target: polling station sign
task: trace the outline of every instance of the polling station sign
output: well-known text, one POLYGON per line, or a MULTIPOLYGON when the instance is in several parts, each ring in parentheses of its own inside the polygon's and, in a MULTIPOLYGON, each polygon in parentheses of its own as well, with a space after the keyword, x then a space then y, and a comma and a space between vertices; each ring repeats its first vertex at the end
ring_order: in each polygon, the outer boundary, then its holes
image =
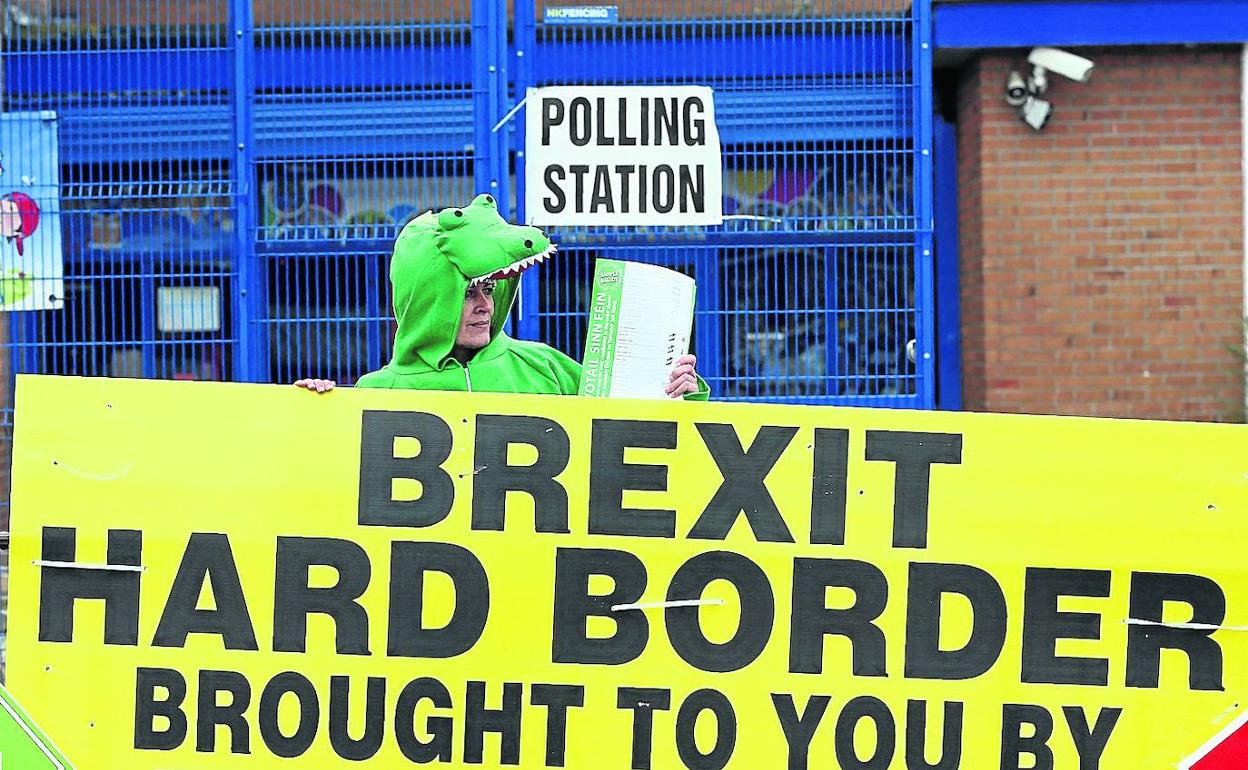
POLYGON ((1248 574, 1242 552, 1248 523, 1248 463, 1243 426, 755 405, 349 390, 319 396, 289 387, 25 377, 19 381, 13 469, 9 688, 74 764, 86 768, 326 768, 367 761, 380 767, 663 768, 1100 768, 1115 770, 1175 767, 1235 734, 1248 696, 1248 574))
POLYGON ((714 225, 722 223, 722 161, 711 88, 695 86, 557 86, 529 89, 526 99, 525 180, 527 222, 534 225, 597 226, 651 225, 656 226, 714 225))

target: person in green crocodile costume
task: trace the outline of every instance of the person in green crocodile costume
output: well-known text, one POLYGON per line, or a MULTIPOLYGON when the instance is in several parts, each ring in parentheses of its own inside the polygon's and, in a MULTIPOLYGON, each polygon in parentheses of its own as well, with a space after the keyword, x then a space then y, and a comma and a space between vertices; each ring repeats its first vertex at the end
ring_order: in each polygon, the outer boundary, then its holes
MULTIPOLYGON (((550 257, 557 249, 540 229, 507 223, 499 214, 493 196, 479 194, 469 206, 422 214, 404 227, 396 242, 390 267, 394 312, 398 324, 392 361, 381 369, 364 375, 356 383, 356 387, 574 395, 578 390, 582 365, 558 350, 538 342, 513 339, 503 329, 517 292, 520 273, 550 257)), ((707 400, 710 390, 694 370, 696 358, 684 355, 670 374, 667 395, 692 400, 707 400)), ((294 384, 322 393, 335 387, 330 380, 302 379, 294 384)))

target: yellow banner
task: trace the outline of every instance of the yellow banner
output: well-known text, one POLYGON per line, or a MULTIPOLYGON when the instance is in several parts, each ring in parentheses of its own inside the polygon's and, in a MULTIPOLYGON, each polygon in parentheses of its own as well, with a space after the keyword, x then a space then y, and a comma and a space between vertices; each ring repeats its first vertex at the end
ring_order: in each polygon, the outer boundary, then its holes
POLYGON ((18 386, 13 473, 9 688, 79 769, 333 768, 367 760, 378 766, 633 768, 1110 768, 1172 768, 1229 739, 1248 701, 1248 428, 1241 426, 715 403, 701 404, 354 390, 318 395, 288 387, 22 377, 18 386))

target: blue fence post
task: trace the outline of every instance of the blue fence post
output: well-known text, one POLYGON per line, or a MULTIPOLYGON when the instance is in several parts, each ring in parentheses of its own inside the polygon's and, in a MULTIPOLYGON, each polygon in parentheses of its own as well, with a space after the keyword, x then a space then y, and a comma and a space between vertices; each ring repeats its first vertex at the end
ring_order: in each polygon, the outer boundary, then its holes
MULTIPOLYGON (((156 349, 157 335, 155 271, 153 255, 145 250, 139 260, 140 333, 139 337, 141 368, 142 378, 158 378, 156 349)), ((166 359, 166 367, 171 363, 166 359)))
MULTIPOLYGON (((515 33, 514 74, 512 98, 518 102, 526 97, 529 88, 535 86, 533 58, 537 47, 536 32, 536 3, 532 0, 514 0, 515 33)), ((529 269, 527 279, 521 282, 517 319, 519 336, 524 339, 536 339, 540 333, 538 309, 540 291, 541 265, 529 269)), ((525 112, 521 110, 512 120, 511 130, 508 135, 513 137, 516 157, 516 211, 517 221, 524 222, 527 215, 527 202, 525 198, 525 180, 527 161, 524 151, 527 136, 525 112)))
POLYGON ((725 316, 722 312, 722 293, 721 275, 722 255, 718 249, 704 249, 697 252, 695 260, 695 279, 697 283, 695 305, 700 314, 694 321, 693 335, 694 347, 697 357, 697 371, 705 379, 722 381, 725 375, 721 348, 726 337, 727 325, 724 321, 725 316))
POLYGON ((383 354, 384 344, 382 330, 388 322, 389 309, 381 302, 376 287, 383 285, 388 279, 388 270, 371 254, 365 258, 365 315, 367 319, 365 326, 365 351, 367 366, 373 369, 384 364, 383 354))
POLYGON ((498 35, 506 36, 505 6, 500 14, 500 0, 472 0, 472 84, 474 119, 474 193, 491 192, 498 201, 500 213, 506 215, 507 201, 499 194, 502 181, 499 171, 501 145, 499 133, 492 130, 495 122, 504 114, 500 107, 506 86, 505 65, 500 59, 500 47, 497 40, 498 35))
POLYGON ((505 218, 511 219, 511 192, 510 147, 508 125, 503 125, 494 130, 497 123, 511 108, 510 91, 508 29, 508 4, 506 0, 497 0, 492 6, 493 12, 490 38, 492 45, 491 64, 493 68, 490 72, 492 76, 491 89, 494 99, 491 113, 487 116, 493 145, 493 157, 491 189, 498 203, 500 214, 505 218))
POLYGON ((930 0, 916 0, 912 6, 915 17, 915 32, 913 40, 914 113, 917 130, 915 137, 914 193, 917 205, 916 240, 916 370, 918 374, 918 394, 920 408, 930 409, 935 406, 935 333, 933 233, 933 194, 931 182, 933 169, 932 17, 930 0))
POLYGON ((234 379, 240 381, 263 381, 268 379, 268 329, 262 322, 267 310, 265 277, 256 252, 254 226, 256 155, 252 102, 255 76, 255 45, 252 0, 231 0, 231 27, 234 44, 232 93, 234 146, 232 170, 234 189, 234 280, 232 324, 235 343, 233 366, 234 379))
POLYGON ((935 224, 935 280, 936 326, 938 341, 936 353, 937 377, 937 408, 944 410, 962 410, 960 311, 957 152, 956 126, 939 117, 935 124, 934 142, 935 224))

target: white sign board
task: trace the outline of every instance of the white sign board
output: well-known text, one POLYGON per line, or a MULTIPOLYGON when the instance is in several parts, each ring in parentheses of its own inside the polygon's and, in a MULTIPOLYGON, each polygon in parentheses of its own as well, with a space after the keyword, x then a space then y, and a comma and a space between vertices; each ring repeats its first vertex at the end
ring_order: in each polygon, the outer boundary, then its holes
POLYGON ((63 307, 63 269, 60 219, 59 153, 55 112, 10 113, 0 116, 0 311, 58 309, 63 307))
POLYGON ((188 286, 184 287, 157 287, 157 329, 163 333, 198 332, 213 332, 221 330, 221 296, 219 287, 209 286, 188 286))
POLYGON ((690 86, 613 87, 563 86, 530 89, 526 101, 526 215, 528 224, 577 226, 670 225, 713 225, 722 223, 722 160, 711 88, 690 86))

